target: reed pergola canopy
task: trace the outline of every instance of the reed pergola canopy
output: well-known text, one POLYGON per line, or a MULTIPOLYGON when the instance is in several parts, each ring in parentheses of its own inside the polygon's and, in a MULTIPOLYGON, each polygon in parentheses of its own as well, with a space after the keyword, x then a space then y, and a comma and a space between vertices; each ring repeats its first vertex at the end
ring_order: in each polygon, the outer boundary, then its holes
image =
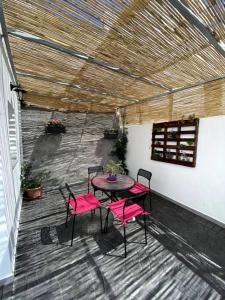
POLYGON ((3 2, 3 8, 9 40, 16 71, 17 79, 26 92, 25 97, 26 102, 38 106, 73 111, 99 111, 111 112, 118 108, 126 108, 126 113, 129 123, 142 122, 150 118, 155 120, 174 119, 178 117, 177 106, 186 113, 193 112, 200 116, 224 114, 224 94, 223 90, 225 71, 225 29, 224 4, 222 0, 202 0, 198 1, 188 0, 163 0, 91 1, 54 0, 33 1, 12 0, 3 2))

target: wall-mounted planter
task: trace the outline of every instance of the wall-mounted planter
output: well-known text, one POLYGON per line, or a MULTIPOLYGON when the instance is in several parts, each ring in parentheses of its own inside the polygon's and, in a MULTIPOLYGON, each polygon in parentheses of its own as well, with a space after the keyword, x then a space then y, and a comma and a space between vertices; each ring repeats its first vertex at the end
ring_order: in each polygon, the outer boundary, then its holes
POLYGON ((190 118, 189 120, 185 120, 157 123, 153 124, 152 141, 152 155, 150 159, 168 163, 177 164, 190 167, 195 167, 196 163, 197 147, 198 133, 199 119, 190 118))
POLYGON ((66 131, 65 127, 61 121, 61 120, 54 118, 55 119, 51 119, 46 125, 46 126, 45 130, 46 134, 56 134, 65 133, 66 131))
POLYGON ((118 131, 116 130, 105 130, 104 133, 104 138, 107 139, 117 139, 118 135, 118 131))
POLYGON ((55 134, 66 133, 66 129, 64 125, 56 125, 58 126, 52 125, 47 125, 45 129, 46 134, 55 134))

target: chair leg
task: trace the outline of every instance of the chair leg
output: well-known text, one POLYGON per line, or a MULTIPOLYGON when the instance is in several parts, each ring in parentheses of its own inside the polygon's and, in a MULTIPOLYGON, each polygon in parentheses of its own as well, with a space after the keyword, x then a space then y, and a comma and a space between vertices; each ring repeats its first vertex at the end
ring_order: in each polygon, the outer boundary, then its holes
POLYGON ((152 210, 152 200, 151 193, 149 193, 150 207, 151 212, 152 210))
POLYGON ((108 207, 107 214, 105 221, 104 229, 104 233, 106 233, 108 228, 108 219, 110 210, 108 207))
MULTIPOLYGON (((92 210, 91 212, 92 218, 94 213, 95 215, 95 210, 92 210)), ((95 188, 94 191, 94 195, 95 197, 96 190, 95 188)))
POLYGON ((144 213, 144 224, 145 238, 145 243, 147 246, 147 231, 146 220, 146 216, 144 213))
POLYGON ((71 242, 71 247, 73 245, 73 241, 75 228, 75 219, 76 215, 74 214, 73 222, 72 229, 71 242))
POLYGON ((124 229, 124 245, 125 255, 125 259, 127 256, 127 248, 126 250, 127 245, 125 244, 127 244, 126 235, 126 227, 124 226, 123 225, 124 229))
POLYGON ((69 205, 67 205, 67 210, 66 219, 65 226, 67 229, 68 225, 68 221, 69 209, 69 205))
POLYGON ((99 208, 100 212, 100 223, 101 233, 103 233, 102 222, 102 212, 101 207, 99 208))

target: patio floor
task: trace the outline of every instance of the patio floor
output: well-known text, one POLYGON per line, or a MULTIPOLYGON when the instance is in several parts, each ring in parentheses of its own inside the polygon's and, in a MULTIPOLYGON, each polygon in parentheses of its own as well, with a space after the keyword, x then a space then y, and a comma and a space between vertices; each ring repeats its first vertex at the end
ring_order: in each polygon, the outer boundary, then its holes
MULTIPOLYGON (((9 286, 4 288, 2 299, 64 299, 113 299, 173 299, 225 299, 225 230, 218 226, 158 196, 153 195, 153 211, 148 220, 148 246, 131 243, 128 244, 128 259, 120 258, 123 253, 122 227, 113 223, 112 215, 110 220, 111 226, 108 233, 101 236, 99 232, 99 222, 97 212, 91 221, 90 214, 80 217, 77 221, 77 233, 75 237, 73 247, 69 247, 70 239, 70 229, 64 228, 65 210, 61 196, 57 190, 47 191, 44 199, 36 201, 23 203, 19 232, 16 263, 15 279, 13 289, 9 286)), ((142 228, 142 220, 130 223, 128 227, 128 240, 144 242, 144 232, 142 228)), ((76 193, 86 193, 86 185, 79 184, 72 188, 76 193)))

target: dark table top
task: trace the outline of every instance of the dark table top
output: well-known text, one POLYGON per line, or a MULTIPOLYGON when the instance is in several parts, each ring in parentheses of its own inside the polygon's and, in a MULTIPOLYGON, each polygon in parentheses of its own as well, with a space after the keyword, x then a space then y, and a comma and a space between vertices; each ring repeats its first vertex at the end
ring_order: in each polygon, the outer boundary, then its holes
POLYGON ((108 174, 104 174, 106 175, 98 175, 93 178, 91 182, 92 184, 96 189, 108 192, 119 192, 128 190, 134 186, 135 184, 135 180, 132 178, 126 175, 117 175, 118 180, 117 181, 112 183, 107 181, 108 174))

